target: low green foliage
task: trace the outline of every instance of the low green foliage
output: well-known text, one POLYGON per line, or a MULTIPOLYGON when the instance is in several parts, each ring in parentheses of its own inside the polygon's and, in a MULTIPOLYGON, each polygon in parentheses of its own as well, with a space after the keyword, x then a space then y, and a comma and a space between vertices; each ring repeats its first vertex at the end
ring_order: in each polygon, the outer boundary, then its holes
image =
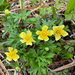
POLYGON ((8 8, 10 4, 6 1, 8 0, 1 0, 0 3, 0 11, 3 11, 8 8))
POLYGON ((67 52, 71 52, 74 51, 75 45, 74 43, 66 43, 68 44, 63 47, 67 50, 69 51, 67 52))
POLYGON ((4 46, 2 45, 0 45, 0 50, 3 50, 4 48, 4 46))
POLYGON ((74 56, 71 54, 67 53, 60 56, 63 58, 66 59, 72 58, 74 56))
POLYGON ((74 5, 75 1, 75 0, 70 0, 67 4, 67 8, 65 12, 66 13, 70 13, 75 7, 75 3, 74 5))
POLYGON ((4 0, 1 0, 0 3, 0 5, 3 4, 4 0))
POLYGON ((67 75, 68 71, 68 69, 63 70, 58 72, 53 73, 50 71, 49 70, 48 75, 67 75))
POLYGON ((66 69, 60 72, 57 72, 56 75, 67 75, 68 70, 66 69))
POLYGON ((67 8, 65 12, 65 18, 68 20, 75 20, 75 13, 74 15, 75 11, 74 9, 75 7, 75 3, 74 5, 75 1, 75 0, 69 0, 67 4, 67 8))
MULTIPOLYGON (((3 18, 3 23, 5 23, 4 29, 5 29, 2 37, 5 39, 5 35, 8 34, 7 43, 6 45, 12 47, 13 47, 13 49, 17 49, 15 52, 19 55, 19 66, 17 62, 14 62, 14 64, 9 64, 9 65, 14 67, 17 71, 18 70, 20 69, 22 64, 20 64, 26 62, 25 67, 31 67, 28 70, 29 73, 33 75, 42 75, 42 74, 46 75, 47 73, 47 66, 48 64, 52 64, 52 58, 53 58, 55 54, 57 54, 61 56, 60 58, 63 59, 61 58, 67 59, 72 57, 74 55, 69 54, 67 51, 74 51, 72 50, 71 50, 74 45, 71 45, 70 50, 69 49, 69 48, 62 40, 61 42, 61 38, 66 36, 69 35, 66 31, 70 32, 70 29, 69 31, 68 26, 64 26, 63 23, 62 19, 59 20, 59 15, 57 16, 55 9, 55 7, 50 8, 46 7, 45 8, 41 8, 36 11, 37 12, 40 14, 36 17, 31 17, 31 12, 26 10, 24 10, 20 13, 13 13, 5 14, 5 16, 3 18), (18 50, 18 54, 17 51, 17 50, 18 50)), ((13 58, 14 57, 12 53, 11 52, 13 50, 9 50, 10 52, 10 56, 12 54, 13 58)), ((6 53, 9 60, 8 54, 9 53, 6 53)), ((70 45, 69 43, 68 45, 70 45)), ((16 54, 15 55, 16 57, 16 54)))

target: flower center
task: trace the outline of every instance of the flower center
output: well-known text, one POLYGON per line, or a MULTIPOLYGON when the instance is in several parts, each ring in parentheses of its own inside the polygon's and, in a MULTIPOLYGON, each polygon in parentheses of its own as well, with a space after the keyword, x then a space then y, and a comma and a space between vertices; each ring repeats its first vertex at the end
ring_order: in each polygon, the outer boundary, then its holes
POLYGON ((12 58, 12 59, 16 57, 16 53, 13 51, 12 50, 9 54, 10 58, 12 58))
POLYGON ((41 34, 43 37, 47 37, 48 33, 46 30, 42 30, 41 34))
POLYGON ((56 30, 55 34, 57 35, 61 35, 62 34, 62 30, 58 29, 59 30, 56 30))
POLYGON ((27 41, 29 41, 31 37, 30 35, 26 34, 25 39, 27 41))

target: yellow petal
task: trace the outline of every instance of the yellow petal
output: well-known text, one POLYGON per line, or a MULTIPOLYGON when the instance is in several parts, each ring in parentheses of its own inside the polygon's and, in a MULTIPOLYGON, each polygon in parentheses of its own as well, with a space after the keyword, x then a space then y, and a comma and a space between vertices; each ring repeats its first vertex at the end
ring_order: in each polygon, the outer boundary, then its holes
POLYGON ((60 26, 53 26, 53 30, 55 31, 57 29, 63 29, 64 27, 64 25, 60 26))
POLYGON ((32 31, 31 33, 29 29, 27 32, 27 34, 32 35, 32 31))
POLYGON ((54 34, 53 30, 48 30, 48 35, 50 36, 54 34))
POLYGON ((62 29, 66 26, 63 25, 59 27, 61 28, 59 29, 62 29))
POLYGON ((36 42, 36 41, 32 39, 31 38, 32 42, 36 42))
POLYGON ((14 49, 12 47, 8 47, 9 51, 12 51, 14 49))
POLYGON ((62 36, 64 37, 68 35, 68 33, 66 31, 62 30, 62 36))
POLYGON ((44 39, 44 41, 48 41, 50 39, 48 37, 44 39))
POLYGON ((48 28, 48 26, 44 25, 42 28, 42 30, 47 30, 48 28))
POLYGON ((8 57, 6 59, 9 61, 13 60, 12 59, 8 57))
POLYGON ((25 43, 25 40, 19 40, 23 43, 25 43))
POLYGON ((6 52, 4 53, 7 55, 10 53, 6 52))
POLYGON ((53 26, 53 30, 56 30, 58 26, 53 26))
POLYGON ((16 55, 16 57, 12 59, 15 61, 17 61, 19 59, 19 55, 16 55))
POLYGON ((17 49, 14 49, 15 53, 19 52, 17 50, 17 49))
POLYGON ((55 40, 57 41, 62 37, 60 36, 55 35, 55 40))
POLYGON ((27 34, 25 32, 21 32, 20 35, 21 38, 25 38, 23 37, 27 34))
POLYGON ((62 25, 63 29, 65 26, 66 25, 62 25))
POLYGON ((38 37, 38 38, 38 39, 42 40, 44 39, 39 36, 38 37))
POLYGON ((36 34, 39 35, 40 35, 40 32, 42 31, 37 31, 36 34))
POLYGON ((32 42, 26 42, 26 45, 31 45, 32 47, 32 42))

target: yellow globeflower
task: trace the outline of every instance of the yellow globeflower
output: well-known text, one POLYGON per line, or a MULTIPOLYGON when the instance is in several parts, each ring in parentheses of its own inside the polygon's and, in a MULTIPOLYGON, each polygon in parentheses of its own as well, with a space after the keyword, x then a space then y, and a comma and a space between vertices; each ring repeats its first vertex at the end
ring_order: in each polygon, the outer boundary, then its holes
POLYGON ((45 25, 42 27, 42 31, 37 31, 36 33, 38 36, 39 34, 38 39, 42 40, 47 41, 49 40, 48 36, 51 36, 53 34, 53 30, 47 30, 48 28, 49 27, 45 25))
POLYGON ((26 42, 26 45, 32 45, 32 42, 35 42, 31 36, 32 36, 32 31, 31 33, 29 29, 27 32, 27 35, 25 32, 21 32, 20 37, 24 39, 20 40, 23 44, 24 43, 26 42))
POLYGON ((7 59, 9 61, 11 61, 13 59, 15 61, 17 61, 19 59, 19 55, 16 53, 18 52, 17 49, 14 49, 14 51, 12 47, 8 47, 9 51, 10 52, 5 52, 5 53, 7 56, 6 60, 7 59))
POLYGON ((58 41, 61 37, 61 35, 64 37, 68 35, 68 33, 67 32, 63 30, 64 26, 64 25, 60 26, 53 26, 53 31, 55 36, 55 40, 58 41))

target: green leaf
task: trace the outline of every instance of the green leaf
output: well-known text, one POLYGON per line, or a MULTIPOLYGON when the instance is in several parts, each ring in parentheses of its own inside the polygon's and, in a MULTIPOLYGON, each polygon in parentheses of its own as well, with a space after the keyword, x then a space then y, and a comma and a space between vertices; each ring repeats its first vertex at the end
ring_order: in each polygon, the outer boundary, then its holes
POLYGON ((58 8, 59 2, 59 0, 56 0, 56 8, 58 8))
POLYGON ((5 0, 0 0, 0 5, 2 5, 4 1, 5 0))
POLYGON ((65 45, 64 48, 67 49, 69 48, 69 45, 65 45))
POLYGON ((1 45, 0 46, 0 50, 3 50, 4 48, 3 44, 1 45))
POLYGON ((75 0, 70 0, 67 4, 67 10, 66 8, 65 14, 68 14, 69 13, 74 9, 75 5, 75 0))
POLYGON ((75 14, 73 14, 73 18, 75 21, 75 14))
POLYGON ((45 62, 47 60, 43 57, 38 58, 43 62, 45 62))
POLYGON ((54 19, 56 19, 56 11, 54 6, 52 6, 53 18, 54 19))
POLYGON ((63 73, 61 72, 57 72, 56 75, 61 75, 63 73))
POLYGON ((20 58, 21 63, 22 62, 25 61, 25 56, 23 54, 20 58))
POLYGON ((47 54, 45 58, 54 58, 52 57, 56 54, 52 53, 49 53, 48 56, 47 54))
POLYGON ((33 73, 33 75, 37 75, 36 74, 38 70, 38 68, 30 68, 29 71, 29 73, 33 73))
POLYGON ((49 75, 53 75, 51 71, 49 71, 49 75))
POLYGON ((62 58, 67 59, 68 59, 73 57, 73 55, 69 53, 65 53, 67 54, 61 55, 62 58))
POLYGON ((65 17, 67 20, 71 20, 72 16, 72 14, 66 14, 65 17))
POLYGON ((8 8, 10 4, 6 2, 8 1, 6 0, 0 0, 0 11, 3 11, 8 8))
POLYGON ((68 69, 66 69, 62 72, 66 72, 64 73, 68 72, 68 69))
POLYGON ((40 68, 38 71, 38 75, 42 75, 41 72, 40 68))
POLYGON ((46 75, 47 71, 47 69, 46 68, 42 68, 43 75, 44 73, 46 75))
POLYGON ((32 5, 35 1, 36 0, 30 0, 30 2, 32 5))
POLYGON ((31 18, 30 20, 29 18, 30 23, 33 23, 31 24, 36 23, 36 19, 35 18, 31 18))
POLYGON ((29 11, 24 14, 27 16, 29 16, 30 15, 31 11, 29 11))
POLYGON ((48 59, 47 58, 46 63, 51 64, 52 64, 52 59, 48 59))
POLYGON ((74 51, 74 47, 71 47, 67 50, 70 52, 74 51))
POLYGON ((10 63, 10 64, 7 65, 14 67, 14 64, 10 63))
POLYGON ((54 47, 53 50, 53 52, 58 54, 59 52, 58 48, 54 47))

